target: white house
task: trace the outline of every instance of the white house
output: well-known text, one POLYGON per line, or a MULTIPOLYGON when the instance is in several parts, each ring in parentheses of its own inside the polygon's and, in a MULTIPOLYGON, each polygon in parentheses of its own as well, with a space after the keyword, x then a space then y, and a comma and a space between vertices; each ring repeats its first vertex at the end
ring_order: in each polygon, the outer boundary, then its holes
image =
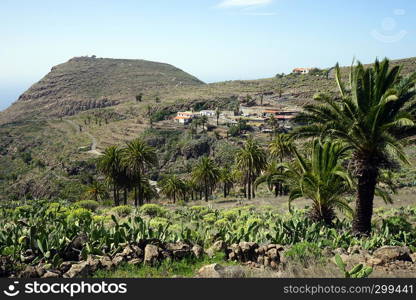
POLYGON ((199 112, 200 117, 201 116, 214 117, 216 116, 216 112, 213 110, 203 110, 199 112))

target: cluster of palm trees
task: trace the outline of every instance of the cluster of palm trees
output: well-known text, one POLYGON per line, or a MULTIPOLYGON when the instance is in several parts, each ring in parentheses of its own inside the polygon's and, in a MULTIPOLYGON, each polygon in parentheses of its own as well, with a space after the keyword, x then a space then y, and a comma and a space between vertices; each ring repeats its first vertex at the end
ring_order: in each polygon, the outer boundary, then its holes
POLYGON ((112 187, 113 193, 113 198, 116 206, 120 204, 120 191, 124 191, 124 203, 127 204, 128 192, 132 190, 134 194, 134 200, 135 206, 139 206, 157 196, 157 192, 154 186, 151 185, 147 174, 150 169, 157 166, 158 162, 156 151, 153 147, 148 146, 146 142, 139 138, 127 143, 125 148, 120 148, 116 146, 112 146, 108 147, 98 161, 97 166, 98 170, 104 174, 106 178, 106 182, 112 187))

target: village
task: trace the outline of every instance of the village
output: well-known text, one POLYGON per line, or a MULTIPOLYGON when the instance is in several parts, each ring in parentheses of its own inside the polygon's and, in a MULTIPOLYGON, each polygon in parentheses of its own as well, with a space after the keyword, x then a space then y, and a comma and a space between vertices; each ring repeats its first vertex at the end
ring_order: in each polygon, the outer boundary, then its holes
POLYGON ((172 119, 176 123, 185 126, 190 125, 194 119, 204 119, 208 125, 229 127, 243 121, 248 126, 263 133, 270 133, 274 131, 278 128, 283 132, 287 132, 291 130, 293 126, 292 121, 296 116, 300 109, 296 108, 282 108, 266 106, 252 106, 248 107, 240 104, 239 111, 202 110, 200 111, 181 111, 172 119))

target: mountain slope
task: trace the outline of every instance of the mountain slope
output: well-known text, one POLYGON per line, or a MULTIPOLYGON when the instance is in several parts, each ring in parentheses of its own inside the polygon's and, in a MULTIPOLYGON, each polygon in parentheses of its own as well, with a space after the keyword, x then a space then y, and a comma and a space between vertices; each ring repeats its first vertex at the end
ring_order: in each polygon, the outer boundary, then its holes
POLYGON ((132 100, 137 95, 143 92, 168 87, 196 85, 203 85, 202 81, 173 66, 166 64, 141 60, 113 59, 89 57, 75 57, 64 63, 52 68, 50 73, 31 87, 8 109, 0 117, 0 123, 4 123, 45 116, 51 117, 72 115, 80 111, 96 108, 111 106, 126 100, 132 100))

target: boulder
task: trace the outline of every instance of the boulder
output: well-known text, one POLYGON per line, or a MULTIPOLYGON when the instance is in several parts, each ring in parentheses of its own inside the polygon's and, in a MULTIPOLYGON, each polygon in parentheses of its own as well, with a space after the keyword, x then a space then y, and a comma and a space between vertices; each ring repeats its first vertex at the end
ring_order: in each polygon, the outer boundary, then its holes
POLYGON ((100 258, 100 262, 102 267, 107 270, 113 270, 115 268, 115 264, 113 262, 110 257, 106 256, 104 256, 100 258))
POLYGON ((405 246, 401 247, 402 246, 383 246, 373 252, 373 256, 381 260, 385 263, 395 261, 412 261, 409 248, 405 246))
POLYGON ((27 266, 24 270, 20 272, 19 277, 22 278, 39 278, 39 275, 35 267, 31 266, 27 266))
POLYGON ((117 253, 112 260, 112 264, 117 267, 118 266, 122 263, 127 261, 127 257, 121 253, 117 253))
POLYGON ((187 244, 182 242, 177 242, 179 243, 170 243, 166 244, 166 247, 165 247, 167 251, 171 252, 174 258, 179 259, 183 258, 187 256, 190 256, 191 252, 191 248, 190 245, 187 244))
POLYGON ((275 262, 276 264, 280 263, 280 256, 278 250, 276 248, 272 248, 274 249, 271 249, 267 251, 267 255, 269 258, 271 262, 275 262))
POLYGON ((64 278, 73 278, 86 277, 90 275, 92 270, 90 264, 86 261, 85 261, 75 264, 72 265, 69 271, 68 271, 64 274, 63 275, 64 278))
POLYGON ((68 261, 64 262, 63 261, 59 267, 59 269, 62 273, 66 273, 71 267, 73 263, 68 261))
POLYGON ((412 253, 411 255, 410 253, 410 256, 412 260, 413 263, 416 263, 416 253, 412 253))
POLYGON ((11 276, 11 272, 13 269, 14 264, 13 263, 9 257, 5 256, 1 256, 0 259, 0 278, 7 277, 11 276))
POLYGON ((53 272, 49 271, 45 273, 42 277, 43 278, 59 278, 60 276, 60 274, 55 272, 53 272))
POLYGON ((216 264, 206 265, 199 269, 198 273, 198 277, 201 278, 242 278, 246 277, 245 273, 241 267, 237 266, 233 266, 225 267, 215 263, 216 264))
POLYGON ((143 261, 143 260, 139 258, 135 258, 128 261, 129 266, 130 265, 134 265, 135 266, 140 265, 143 261))
POLYGON ((89 263, 90 268, 90 272, 93 273, 102 268, 101 261, 97 258, 91 255, 89 255, 86 261, 88 265, 89 263))
POLYGON ((159 247, 151 244, 147 244, 145 248, 144 255, 144 263, 147 264, 153 265, 158 262, 159 256, 160 254, 159 247))
POLYGON ((198 245, 194 245, 191 250, 194 255, 196 258, 200 258, 202 257, 204 252, 202 247, 198 245))
POLYGON ((88 236, 84 233, 82 233, 74 238, 68 245, 65 249, 63 255, 63 259, 66 261, 77 261, 79 260, 79 256, 83 248, 88 241, 88 236))

